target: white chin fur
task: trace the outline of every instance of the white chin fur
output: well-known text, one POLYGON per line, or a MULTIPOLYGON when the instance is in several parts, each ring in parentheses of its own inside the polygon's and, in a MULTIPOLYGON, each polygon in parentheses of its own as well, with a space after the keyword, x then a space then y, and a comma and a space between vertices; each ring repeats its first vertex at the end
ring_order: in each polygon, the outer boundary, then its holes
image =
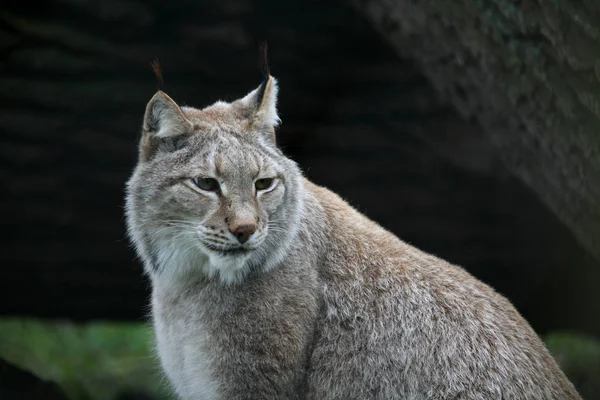
POLYGON ((213 253, 208 254, 208 261, 202 266, 204 273, 210 277, 218 275, 221 281, 226 284, 236 283, 242 280, 247 271, 247 263, 249 255, 224 256, 213 253))
POLYGON ((209 251, 205 252, 199 247, 191 246, 176 242, 166 241, 161 245, 157 246, 158 250, 157 256, 159 265, 158 273, 154 274, 155 278, 176 282, 181 279, 197 273, 202 274, 208 277, 216 277, 226 284, 238 283, 242 281, 248 271, 246 264, 251 254, 244 254, 228 256, 215 253, 209 251))

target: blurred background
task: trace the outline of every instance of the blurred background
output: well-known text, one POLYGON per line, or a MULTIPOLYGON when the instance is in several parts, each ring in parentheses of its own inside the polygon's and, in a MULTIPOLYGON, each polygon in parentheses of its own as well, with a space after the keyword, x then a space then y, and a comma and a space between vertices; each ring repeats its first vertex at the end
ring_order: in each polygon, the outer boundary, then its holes
POLYGON ((145 105, 158 87, 149 63, 157 57, 163 67, 165 91, 179 103, 199 107, 242 96, 260 84, 258 41, 268 41, 271 72, 280 82, 279 110, 283 122, 277 138, 285 153, 297 161, 310 179, 339 193, 356 208, 417 247, 458 264, 508 297, 538 332, 585 399, 600 399, 600 52, 600 5, 592 0, 481 0, 476 2, 463 0, 327 0, 205 0, 201 1, 59 0, 32 3, 6 0, 0 6, 0 173, 2 234, 0 264, 0 399, 171 399, 152 352, 151 333, 147 323, 149 283, 125 237, 123 210, 124 185, 136 162, 138 138, 145 105))

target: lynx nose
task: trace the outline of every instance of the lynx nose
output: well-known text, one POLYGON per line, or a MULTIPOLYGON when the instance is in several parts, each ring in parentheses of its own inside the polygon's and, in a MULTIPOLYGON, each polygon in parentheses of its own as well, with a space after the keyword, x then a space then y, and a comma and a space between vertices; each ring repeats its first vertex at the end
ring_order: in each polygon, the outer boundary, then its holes
POLYGON ((257 224, 242 224, 232 228, 230 228, 230 232, 236 237, 238 241, 242 244, 248 241, 250 237, 257 229, 257 224))

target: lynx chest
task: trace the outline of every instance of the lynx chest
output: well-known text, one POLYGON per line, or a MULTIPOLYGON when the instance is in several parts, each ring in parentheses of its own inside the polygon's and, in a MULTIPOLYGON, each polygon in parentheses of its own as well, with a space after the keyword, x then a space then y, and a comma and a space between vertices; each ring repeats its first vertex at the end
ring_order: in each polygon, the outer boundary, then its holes
POLYGON ((171 293, 165 288, 159 288, 155 287, 152 302, 152 310, 156 347, 163 368, 178 395, 185 399, 217 399, 220 383, 216 375, 215 366, 217 351, 215 347, 211 345, 211 334, 207 321, 208 316, 205 310, 205 305, 197 294, 171 293))

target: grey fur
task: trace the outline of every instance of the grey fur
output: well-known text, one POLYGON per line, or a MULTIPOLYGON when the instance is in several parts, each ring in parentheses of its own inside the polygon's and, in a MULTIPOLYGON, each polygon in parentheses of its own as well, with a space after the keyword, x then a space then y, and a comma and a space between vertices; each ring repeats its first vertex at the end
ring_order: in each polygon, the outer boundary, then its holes
POLYGON ((184 399, 532 399, 580 399, 575 390, 532 329, 505 298, 458 267, 408 245, 349 206, 335 194, 304 179, 297 165, 281 153, 274 143, 277 84, 272 77, 260 88, 234 103, 218 102, 204 109, 181 108, 161 91, 148 104, 140 147, 140 160, 127 186, 127 220, 130 236, 153 283, 152 312, 158 351, 163 367, 179 396, 184 399), (258 229, 245 245, 250 251, 239 253, 240 244, 228 230, 239 221, 256 221, 258 229), (217 177, 223 188, 220 194, 199 191, 189 179, 200 177, 217 177), (279 177, 275 188, 268 192, 255 192, 254 181, 263 177, 279 177))

